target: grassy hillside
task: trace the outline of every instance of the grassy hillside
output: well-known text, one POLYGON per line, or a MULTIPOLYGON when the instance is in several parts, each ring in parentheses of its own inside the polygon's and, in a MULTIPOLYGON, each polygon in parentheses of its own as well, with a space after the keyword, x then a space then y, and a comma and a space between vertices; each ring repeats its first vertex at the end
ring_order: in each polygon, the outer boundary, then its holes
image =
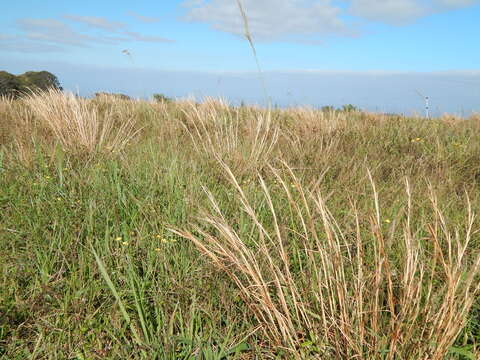
POLYGON ((291 358, 346 359, 476 359, 480 353, 480 303, 478 299, 480 264, 479 225, 475 215, 480 207, 480 118, 460 119, 446 117, 431 120, 359 113, 323 112, 305 108, 267 111, 250 107, 235 108, 214 100, 198 104, 188 101, 151 103, 102 97, 90 101, 53 92, 16 101, 0 100, 0 359, 256 359, 291 358))

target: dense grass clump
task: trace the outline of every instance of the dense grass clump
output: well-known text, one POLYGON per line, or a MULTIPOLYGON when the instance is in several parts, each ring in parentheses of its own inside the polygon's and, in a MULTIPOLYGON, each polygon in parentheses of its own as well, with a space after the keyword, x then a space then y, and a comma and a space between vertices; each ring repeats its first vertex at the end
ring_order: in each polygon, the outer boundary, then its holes
POLYGON ((251 107, 233 107, 218 100, 155 102, 133 101, 106 97, 90 100, 53 92, 13 101, 0 100, 0 359, 249 359, 294 358, 341 359, 477 359, 480 353, 480 303, 478 299, 480 264, 480 242, 476 215, 480 206, 480 118, 458 119, 446 116, 438 119, 406 118, 356 112, 324 112, 306 108, 267 110, 251 107))

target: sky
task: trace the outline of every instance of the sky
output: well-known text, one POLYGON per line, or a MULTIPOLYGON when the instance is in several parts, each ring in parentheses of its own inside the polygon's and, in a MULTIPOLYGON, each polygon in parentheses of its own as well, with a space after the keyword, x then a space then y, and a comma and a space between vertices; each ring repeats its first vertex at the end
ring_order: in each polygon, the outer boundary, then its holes
POLYGON ((154 92, 176 97, 192 96, 200 99, 205 96, 223 97, 232 102, 266 104, 266 98, 278 106, 307 105, 317 107, 327 105, 339 106, 348 103, 373 111, 411 113, 424 111, 424 97, 429 96, 432 112, 439 114, 446 112, 465 115, 480 111, 480 20, 480 0, 240 0, 257 55, 260 72, 245 34, 245 22, 236 0, 172 0, 138 1, 108 0, 58 1, 23 0, 5 2, 0 13, 0 69, 17 74, 31 70, 46 70, 55 74, 65 89, 89 96, 98 91, 122 92, 135 97, 150 97, 154 92))

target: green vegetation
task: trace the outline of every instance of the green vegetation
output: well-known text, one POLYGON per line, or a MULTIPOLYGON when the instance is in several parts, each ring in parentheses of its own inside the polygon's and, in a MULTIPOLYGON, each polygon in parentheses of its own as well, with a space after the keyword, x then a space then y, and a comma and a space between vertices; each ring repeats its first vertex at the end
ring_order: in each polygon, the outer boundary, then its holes
POLYGON ((16 76, 4 71, 0 71, 0 96, 5 96, 15 98, 29 94, 33 91, 45 91, 50 89, 63 90, 56 76, 46 71, 42 71, 38 72, 30 71, 20 75, 16 76))
POLYGON ((361 110, 355 106, 351 104, 346 104, 344 105, 343 105, 339 108, 338 109, 333 106, 329 106, 331 105, 321 107, 321 111, 326 112, 333 112, 337 111, 348 112, 358 112, 361 110))
POLYGON ((95 93, 95 97, 99 98, 104 97, 108 97, 120 100, 131 100, 131 98, 127 95, 119 93, 118 93, 99 92, 95 93))
POLYGON ((168 97, 163 94, 155 93, 157 94, 153 94, 152 99, 158 102, 167 102, 172 101, 172 99, 168 97))
POLYGON ((480 303, 478 299, 480 241, 476 217, 480 207, 480 118, 458 119, 448 117, 429 119, 389 117, 358 112, 323 112, 306 108, 263 110, 245 106, 235 108, 213 100, 198 104, 191 102, 134 102, 112 97, 99 97, 90 100, 51 91, 44 94, 0 101, 0 359, 362 359, 476 359, 480 353, 480 303))
POLYGON ((341 110, 345 112, 352 112, 359 111, 359 109, 353 105, 351 104, 347 104, 342 106, 341 110))

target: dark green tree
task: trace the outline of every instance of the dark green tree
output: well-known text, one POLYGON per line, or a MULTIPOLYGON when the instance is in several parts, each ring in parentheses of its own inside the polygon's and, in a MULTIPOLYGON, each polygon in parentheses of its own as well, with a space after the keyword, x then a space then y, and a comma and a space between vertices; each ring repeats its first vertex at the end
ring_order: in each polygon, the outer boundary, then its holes
POLYGON ((4 71, 0 71, 0 96, 13 97, 18 97, 20 93, 21 89, 21 85, 17 77, 14 75, 4 71))
POLYGON ((18 76, 18 78, 24 90, 41 91, 45 91, 49 89, 63 90, 57 77, 49 72, 45 71, 36 72, 30 71, 18 76))
POLYGON ((345 104, 347 105, 343 105, 341 110, 344 112, 355 112, 360 110, 355 106, 351 104, 345 104))
POLYGON ((152 95, 153 99, 157 102, 169 102, 172 100, 163 94, 161 94, 157 93, 152 95))
POLYGON ((40 91, 45 91, 49 89, 63 90, 57 77, 54 75, 46 71, 35 72, 31 71, 17 76, 4 71, 0 71, 0 96, 7 96, 16 98, 28 93, 40 91))

